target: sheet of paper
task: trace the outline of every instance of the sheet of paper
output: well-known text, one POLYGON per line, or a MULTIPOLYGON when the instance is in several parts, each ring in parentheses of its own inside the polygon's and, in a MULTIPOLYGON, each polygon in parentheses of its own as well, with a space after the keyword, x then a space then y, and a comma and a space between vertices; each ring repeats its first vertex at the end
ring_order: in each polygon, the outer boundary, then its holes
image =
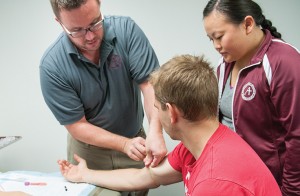
POLYGON ((41 196, 39 195, 48 196, 58 195, 65 196, 88 195, 88 193, 92 191, 95 187, 95 186, 89 184, 83 183, 72 183, 65 180, 62 176, 56 175, 53 176, 49 175, 43 175, 42 173, 33 173, 34 175, 29 174, 25 173, 11 172, 5 173, 0 173, 0 188, 5 191, 22 191, 31 195, 36 196, 41 196), (40 183, 43 185, 25 185, 25 181, 33 184, 40 183), (37 176, 36 174, 41 174, 37 176))

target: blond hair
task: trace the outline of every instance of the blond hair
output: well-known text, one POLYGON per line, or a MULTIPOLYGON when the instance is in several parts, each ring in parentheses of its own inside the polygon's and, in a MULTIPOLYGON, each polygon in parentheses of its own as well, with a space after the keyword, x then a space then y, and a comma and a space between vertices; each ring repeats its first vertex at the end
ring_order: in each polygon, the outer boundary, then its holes
POLYGON ((154 88, 156 98, 161 104, 162 110, 166 109, 165 103, 175 104, 178 109, 183 113, 183 117, 188 120, 193 121, 216 117, 218 112, 218 85, 214 70, 204 58, 204 56, 180 55, 173 58, 160 67, 160 68, 151 74, 150 81, 154 88))

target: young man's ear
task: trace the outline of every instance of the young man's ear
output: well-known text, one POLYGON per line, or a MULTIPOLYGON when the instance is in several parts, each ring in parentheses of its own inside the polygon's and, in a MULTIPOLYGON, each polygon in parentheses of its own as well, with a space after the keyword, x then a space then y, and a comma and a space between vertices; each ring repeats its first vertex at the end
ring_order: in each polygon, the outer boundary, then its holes
POLYGON ((243 23, 243 27, 245 28, 247 34, 251 33, 256 24, 254 18, 251 16, 246 16, 243 23))
POLYGON ((169 103, 166 103, 167 110, 170 118, 170 122, 173 124, 177 122, 178 118, 178 111, 177 107, 169 103))

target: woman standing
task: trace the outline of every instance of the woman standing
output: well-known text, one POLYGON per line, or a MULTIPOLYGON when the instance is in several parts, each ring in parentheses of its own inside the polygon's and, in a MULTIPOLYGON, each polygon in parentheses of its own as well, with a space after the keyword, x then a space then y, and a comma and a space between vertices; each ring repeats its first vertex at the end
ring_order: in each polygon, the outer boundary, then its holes
POLYGON ((281 189, 283 195, 300 195, 300 97, 300 54, 298 50, 281 39, 281 34, 273 27, 271 22, 265 18, 259 5, 251 0, 210 0, 203 11, 204 26, 208 36, 213 43, 215 48, 222 56, 217 71, 217 75, 219 79, 220 113, 220 121, 235 131, 255 150, 271 171, 276 179, 281 189))

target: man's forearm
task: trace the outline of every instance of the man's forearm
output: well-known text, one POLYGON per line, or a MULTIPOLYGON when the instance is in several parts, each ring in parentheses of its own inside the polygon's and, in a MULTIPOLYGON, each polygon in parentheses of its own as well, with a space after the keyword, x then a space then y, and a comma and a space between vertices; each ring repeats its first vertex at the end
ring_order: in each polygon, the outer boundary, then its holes
POLYGON ((151 177, 150 173, 149 168, 144 168, 142 169, 123 169, 106 171, 100 170, 102 171, 96 170, 88 170, 83 176, 83 181, 87 182, 88 183, 107 188, 114 190, 123 191, 129 191, 146 189, 159 187, 155 183, 151 177))
POLYGON ((82 118, 82 119, 70 125, 65 126, 71 135, 76 139, 85 143, 100 147, 102 147, 119 151, 123 152, 125 144, 129 139, 125 137, 114 134, 106 130, 96 126, 92 124, 85 120, 85 118, 82 118))

